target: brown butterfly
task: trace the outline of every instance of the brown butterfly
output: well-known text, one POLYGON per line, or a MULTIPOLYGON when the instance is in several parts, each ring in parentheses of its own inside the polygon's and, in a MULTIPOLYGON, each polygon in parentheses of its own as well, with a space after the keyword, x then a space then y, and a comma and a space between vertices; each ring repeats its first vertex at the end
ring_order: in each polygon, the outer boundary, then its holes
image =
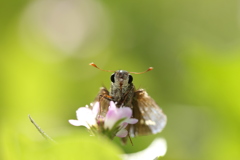
POLYGON ((100 115, 104 117, 107 113, 110 101, 114 101, 117 107, 123 106, 132 108, 133 113, 132 117, 138 119, 138 121, 136 124, 128 125, 128 130, 131 137, 142 135, 155 134, 163 130, 166 124, 167 118, 160 108, 156 103, 147 93, 144 89, 140 89, 136 90, 132 82, 134 77, 129 73, 137 74, 141 74, 149 71, 153 69, 152 66, 144 72, 136 73, 138 72, 128 72, 124 70, 111 71, 109 70, 104 70, 98 67, 93 63, 88 64, 101 70, 109 72, 115 72, 110 76, 111 82, 111 86, 109 92, 105 87, 101 87, 99 92, 95 100, 100 102, 100 115))

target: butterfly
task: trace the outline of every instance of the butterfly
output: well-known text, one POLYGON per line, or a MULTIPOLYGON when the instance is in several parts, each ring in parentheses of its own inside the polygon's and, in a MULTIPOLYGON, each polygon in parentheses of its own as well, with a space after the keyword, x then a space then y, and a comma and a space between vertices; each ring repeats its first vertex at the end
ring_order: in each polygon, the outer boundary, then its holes
POLYGON ((110 101, 115 102, 117 107, 125 106, 131 108, 133 112, 132 117, 138 119, 138 123, 129 125, 127 127, 128 132, 131 137, 154 134, 161 132, 165 126, 167 121, 167 117, 162 111, 162 110, 153 99, 148 94, 144 89, 136 89, 133 83, 133 76, 130 74, 141 74, 149 71, 153 69, 151 66, 147 71, 141 72, 130 72, 123 70, 112 71, 108 70, 103 70, 93 63, 88 64, 103 71, 114 72, 110 77, 111 82, 111 86, 109 90, 106 89, 106 87, 101 87, 99 92, 94 101, 100 103, 100 115, 104 118, 107 113, 110 101))

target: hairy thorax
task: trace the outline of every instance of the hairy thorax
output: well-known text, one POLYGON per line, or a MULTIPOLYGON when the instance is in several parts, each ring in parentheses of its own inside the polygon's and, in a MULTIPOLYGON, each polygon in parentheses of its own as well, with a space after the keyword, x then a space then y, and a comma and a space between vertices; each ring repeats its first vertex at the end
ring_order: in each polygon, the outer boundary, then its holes
POLYGON ((116 86, 116 85, 112 83, 111 86, 110 95, 113 99, 114 102, 117 102, 117 106, 119 107, 122 106, 131 107, 132 109, 132 104, 131 104, 133 96, 134 96, 134 91, 135 89, 132 83, 125 85, 120 86, 122 87, 116 86))

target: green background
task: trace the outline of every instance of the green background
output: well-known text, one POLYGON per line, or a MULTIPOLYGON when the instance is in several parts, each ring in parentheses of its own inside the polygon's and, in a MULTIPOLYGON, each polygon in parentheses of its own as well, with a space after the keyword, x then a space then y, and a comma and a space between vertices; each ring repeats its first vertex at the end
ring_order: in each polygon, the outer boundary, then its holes
POLYGON ((213 160, 240 159, 240 100, 239 96, 240 90, 240 42, 240 8, 239 1, 233 0, 180 0, 131 0, 112 1, 108 0, 50 0, 46 1, 11 0, 0 2, 0 126, 0 159, 8 160, 17 159, 83 159, 116 159, 118 154, 135 152, 146 148, 155 137, 164 137, 167 142, 167 154, 160 159, 168 160, 209 159, 213 160), (94 62, 103 69, 112 70, 122 69, 135 72, 145 71, 149 66, 154 67, 153 71, 139 75, 133 75, 135 86, 145 88, 151 97, 159 104, 168 118, 168 123, 162 133, 152 136, 133 138, 134 145, 121 146, 117 140, 113 144, 107 140, 89 138, 86 131, 70 125, 67 119, 74 119, 77 108, 91 103, 98 92, 100 85, 110 86, 110 73, 98 70, 88 65, 90 62, 94 62), (56 147, 45 142, 28 119, 28 114, 54 139, 61 144, 56 147))

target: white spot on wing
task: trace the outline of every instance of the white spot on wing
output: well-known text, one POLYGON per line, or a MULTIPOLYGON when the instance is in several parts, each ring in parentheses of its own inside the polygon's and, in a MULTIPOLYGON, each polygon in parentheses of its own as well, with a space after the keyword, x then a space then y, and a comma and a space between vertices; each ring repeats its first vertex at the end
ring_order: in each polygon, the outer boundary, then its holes
POLYGON ((146 120, 145 123, 147 125, 156 125, 156 122, 155 122, 151 120, 146 120))

